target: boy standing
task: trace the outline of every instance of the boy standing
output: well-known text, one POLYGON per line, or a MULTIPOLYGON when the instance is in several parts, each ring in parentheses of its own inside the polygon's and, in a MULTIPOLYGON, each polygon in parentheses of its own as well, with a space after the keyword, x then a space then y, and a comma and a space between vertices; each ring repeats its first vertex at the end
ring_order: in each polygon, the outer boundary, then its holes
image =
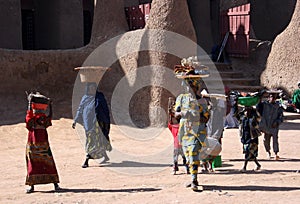
POLYGON ((268 91, 269 95, 269 96, 268 100, 259 104, 258 103, 257 109, 261 116, 261 121, 259 125, 260 130, 264 133, 264 145, 265 149, 268 154, 268 158, 270 159, 271 158, 271 154, 270 149, 271 151, 270 142, 272 136, 273 144, 273 150, 275 154, 275 160, 279 160, 278 151, 279 153, 278 134, 279 130, 279 126, 283 121, 283 110, 277 102, 276 104, 276 98, 278 97, 279 91, 268 91))

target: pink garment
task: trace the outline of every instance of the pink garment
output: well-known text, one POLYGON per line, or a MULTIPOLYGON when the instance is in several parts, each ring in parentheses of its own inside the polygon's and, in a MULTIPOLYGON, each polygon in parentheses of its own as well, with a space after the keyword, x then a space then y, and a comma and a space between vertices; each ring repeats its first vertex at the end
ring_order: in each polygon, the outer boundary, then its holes
POLYGON ((181 148, 181 144, 180 146, 178 139, 178 134, 179 124, 172 124, 168 123, 168 127, 172 134, 174 139, 174 148, 181 148))

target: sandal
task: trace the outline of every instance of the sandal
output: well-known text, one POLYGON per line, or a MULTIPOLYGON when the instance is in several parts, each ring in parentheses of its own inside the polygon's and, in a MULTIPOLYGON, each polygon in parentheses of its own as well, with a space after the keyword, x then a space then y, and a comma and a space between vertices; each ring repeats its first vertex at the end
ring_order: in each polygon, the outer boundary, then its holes
POLYGON ((30 186, 30 188, 26 189, 26 193, 29 194, 33 192, 34 192, 34 186, 30 186))
POLYGON ((59 191, 63 189, 56 183, 54 183, 54 189, 55 191, 59 191))
POLYGON ((245 168, 241 168, 243 169, 239 170, 239 172, 244 173, 246 173, 246 169, 245 168))

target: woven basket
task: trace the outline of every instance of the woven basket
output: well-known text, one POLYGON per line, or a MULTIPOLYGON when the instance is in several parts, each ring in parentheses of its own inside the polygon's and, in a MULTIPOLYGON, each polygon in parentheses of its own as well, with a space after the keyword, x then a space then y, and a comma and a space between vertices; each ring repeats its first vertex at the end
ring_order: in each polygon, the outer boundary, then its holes
POLYGON ((79 70, 80 78, 81 82, 94 82, 98 83, 104 74, 109 68, 105 67, 97 66, 89 66, 85 67, 78 67, 73 70, 79 70))

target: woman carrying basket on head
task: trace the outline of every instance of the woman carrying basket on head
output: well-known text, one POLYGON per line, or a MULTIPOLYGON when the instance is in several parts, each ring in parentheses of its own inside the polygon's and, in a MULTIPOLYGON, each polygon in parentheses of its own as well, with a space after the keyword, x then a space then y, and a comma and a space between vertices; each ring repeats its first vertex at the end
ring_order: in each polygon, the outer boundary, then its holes
POLYGON ((260 170, 261 166, 258 161, 257 159, 258 153, 258 142, 259 142, 258 138, 261 134, 260 130, 259 129, 260 115, 259 114, 253 106, 257 104, 259 100, 259 96, 247 96, 245 97, 240 97, 238 98, 238 102, 241 106, 242 105, 246 107, 238 114, 237 113, 237 117, 240 123, 239 132, 241 140, 241 142, 243 145, 243 153, 245 154, 244 165, 240 172, 245 173, 247 168, 247 165, 249 161, 254 161, 257 166, 254 170, 260 170))
POLYGON ((86 152, 86 158, 82 168, 85 168, 89 166, 89 159, 99 159, 104 158, 103 162, 108 162, 109 158, 106 152, 112 150, 110 143, 109 133, 110 129, 110 123, 109 110, 106 101, 102 92, 97 91, 97 84, 93 82, 88 82, 86 86, 86 90, 85 94, 82 98, 76 114, 72 128, 75 128, 77 122, 82 123, 85 130, 86 138, 85 150, 86 152))
POLYGON ((44 96, 37 92, 36 95, 32 93, 28 95, 28 101, 29 103, 25 121, 26 121, 26 127, 28 130, 28 139, 26 147, 26 157, 27 171, 26 182, 25 184, 31 186, 26 192, 31 194, 34 190, 34 185, 40 184, 44 184, 53 183, 55 191, 61 189, 58 184, 59 183, 59 179, 55 163, 53 157, 48 139, 48 134, 46 129, 53 124, 51 123, 52 115, 52 107, 50 99, 44 96))

